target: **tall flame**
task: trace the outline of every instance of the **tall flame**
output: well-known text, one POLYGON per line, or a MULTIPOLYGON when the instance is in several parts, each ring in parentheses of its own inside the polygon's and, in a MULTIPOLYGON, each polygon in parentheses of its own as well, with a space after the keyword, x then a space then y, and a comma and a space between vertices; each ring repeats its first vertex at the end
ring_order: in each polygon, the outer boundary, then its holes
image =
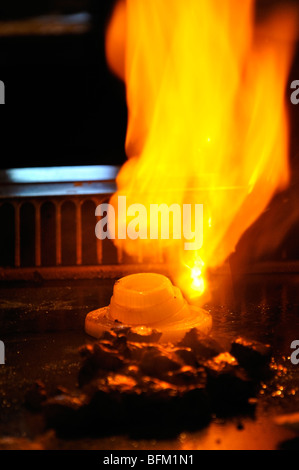
POLYGON ((123 0, 118 3, 107 31, 106 48, 108 62, 113 70, 126 82, 128 117, 126 148, 128 158, 117 178, 118 190, 111 200, 117 209, 117 196, 126 195, 128 204, 138 203, 148 207, 152 204, 204 204, 203 247, 195 251, 184 251, 182 240, 116 240, 116 244, 132 255, 142 252, 143 256, 151 260, 162 251, 173 270, 172 277, 188 297, 202 294, 206 287, 205 270, 220 266, 233 251, 242 234, 266 208, 275 192, 286 187, 289 181, 288 144, 288 122, 285 104, 285 89, 292 57, 296 25, 294 11, 286 8, 275 12, 261 25, 255 25, 255 0, 173 0, 169 2, 158 0, 123 0))

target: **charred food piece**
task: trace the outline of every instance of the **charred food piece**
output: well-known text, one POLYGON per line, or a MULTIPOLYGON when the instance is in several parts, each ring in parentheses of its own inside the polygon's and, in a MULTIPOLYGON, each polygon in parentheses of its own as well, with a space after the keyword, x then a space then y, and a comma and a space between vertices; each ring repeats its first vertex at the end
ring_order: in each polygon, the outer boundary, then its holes
POLYGON ((86 421, 86 397, 83 395, 76 396, 68 393, 63 393, 50 398, 43 404, 44 416, 47 427, 55 429, 58 435, 76 435, 81 433, 86 421))
POLYGON ((190 349, 192 348, 183 347, 179 347, 174 350, 175 354, 179 359, 181 361, 187 366, 196 367, 198 366, 198 361, 197 361, 195 353, 190 349))
POLYGON ((118 350, 114 349, 113 345, 109 342, 103 341, 95 343, 90 349, 90 345, 88 348, 88 352, 85 356, 88 361, 96 368, 111 371, 116 370, 122 367, 124 362, 119 354, 118 350))
POLYGON ((222 352, 224 352, 224 349, 222 345, 212 338, 208 336, 203 334, 197 329, 193 328, 186 333, 184 337, 178 345, 178 346, 187 347, 191 349, 196 355, 200 360, 206 360, 216 356, 222 352))
POLYGON ((169 383, 176 385, 180 387, 188 387, 199 386, 206 387, 206 372, 203 367, 197 368, 185 365, 180 368, 174 371, 168 372, 165 378, 169 383))
POLYGON ((166 423, 169 428, 169 423, 174 419, 176 410, 178 403, 178 392, 177 388, 158 379, 143 376, 138 378, 128 377, 121 374, 111 373, 104 379, 97 380, 92 383, 88 392, 90 399, 88 407, 93 416, 89 424, 93 427, 104 427, 106 432, 111 432, 128 431, 128 427, 132 430, 138 429, 142 432, 152 432, 153 429, 157 430, 157 423, 159 423, 159 429, 166 423))
POLYGON ((104 331, 100 339, 100 340, 109 341, 112 343, 117 337, 118 336, 114 330, 107 330, 105 331, 104 331))
POLYGON ((31 410, 34 411, 39 411, 41 408, 43 402, 47 399, 47 395, 46 388, 43 382, 39 381, 36 381, 29 390, 28 389, 25 395, 25 406, 31 410))
POLYGON ((241 366, 248 371, 252 377, 258 377, 266 373, 269 369, 269 365, 271 358, 272 351, 270 346, 266 344, 261 343, 257 341, 253 341, 240 337, 239 337, 233 341, 231 347, 231 353, 238 361, 241 366))
POLYGON ((124 364, 124 358, 114 346, 109 341, 100 341, 92 345, 87 345, 80 349, 80 353, 83 358, 83 362, 78 374, 78 380, 79 386, 82 386, 94 379, 98 375, 103 374, 108 371, 115 371, 121 368, 124 364))
POLYGON ((160 345, 153 343, 140 343, 128 342, 127 344, 130 356, 130 358, 132 362, 136 362, 140 365, 142 360, 146 353, 152 354, 153 358, 156 355, 162 355, 164 354, 169 355, 169 353, 167 349, 160 345))
POLYGON ((143 374, 153 377, 156 377, 164 380, 168 373, 180 369, 180 364, 172 355, 166 351, 162 351, 157 348, 145 348, 140 360, 140 369, 143 374))
POLYGON ((118 335, 125 335, 128 341, 132 342, 149 343, 157 343, 160 339, 162 335, 162 332, 152 328, 144 326, 137 326, 133 327, 122 327, 113 330, 118 335))
POLYGON ((212 402, 213 410, 222 412, 224 411, 229 413, 249 406, 249 399, 255 397, 258 390, 256 382, 249 377, 247 373, 239 364, 234 356, 227 352, 226 353, 222 353, 206 362, 205 367, 207 374, 207 392, 212 402))

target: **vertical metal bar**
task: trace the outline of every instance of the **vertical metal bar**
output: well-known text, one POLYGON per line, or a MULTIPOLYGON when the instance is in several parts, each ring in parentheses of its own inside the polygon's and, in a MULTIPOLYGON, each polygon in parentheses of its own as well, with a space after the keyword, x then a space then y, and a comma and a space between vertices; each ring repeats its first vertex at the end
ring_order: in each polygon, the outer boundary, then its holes
POLYGON ((61 204, 59 203, 55 203, 54 201, 56 212, 56 265, 58 266, 62 264, 62 255, 61 230, 61 204))
MULTIPOLYGON (((102 240, 96 237, 96 246, 97 260, 97 264, 101 265, 102 264, 103 256, 103 251, 102 240)), ((97 199, 93 199, 94 203, 95 203, 96 207, 101 203, 101 201, 97 199)), ((96 217, 95 224, 95 228, 97 223, 97 222, 101 219, 97 216, 94 217, 96 217)))
POLYGON ((20 257, 20 206, 17 202, 15 205, 15 267, 20 267, 21 262, 20 257))
POLYGON ((35 209, 35 258, 35 265, 39 267, 40 265, 41 267, 41 220, 40 209, 40 205, 39 203, 35 203, 34 205, 35 209))
POLYGON ((143 242, 139 242, 138 245, 137 256, 137 260, 138 264, 142 264, 144 262, 143 253, 142 245, 140 244, 143 242))
POLYGON ((97 262, 100 266, 102 263, 102 257, 103 253, 102 246, 102 242, 101 240, 97 238, 96 243, 97 260, 97 262))
POLYGON ((124 259, 124 253, 122 248, 120 247, 118 247, 117 250, 117 260, 118 264, 122 264, 124 259))
POLYGON ((80 204, 79 200, 76 205, 76 264, 78 265, 82 265, 82 220, 81 209, 82 201, 80 204))

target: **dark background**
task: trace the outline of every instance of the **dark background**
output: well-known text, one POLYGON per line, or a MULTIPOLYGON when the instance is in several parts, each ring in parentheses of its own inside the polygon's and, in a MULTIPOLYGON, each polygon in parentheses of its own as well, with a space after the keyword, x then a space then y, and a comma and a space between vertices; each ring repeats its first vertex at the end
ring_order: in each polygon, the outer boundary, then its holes
POLYGON ((114 0, 25 0, 1 0, 0 9, 0 21, 9 22, 47 14, 60 14, 65 15, 81 12, 88 12, 91 16, 91 26, 88 32, 82 34, 40 35, 2 35, 0 23, 0 80, 5 81, 6 105, 0 108, 0 133, 1 137, 0 168, 67 165, 108 164, 121 164, 125 159, 124 145, 127 115, 124 86, 107 68, 104 51, 104 31, 114 5, 114 0))

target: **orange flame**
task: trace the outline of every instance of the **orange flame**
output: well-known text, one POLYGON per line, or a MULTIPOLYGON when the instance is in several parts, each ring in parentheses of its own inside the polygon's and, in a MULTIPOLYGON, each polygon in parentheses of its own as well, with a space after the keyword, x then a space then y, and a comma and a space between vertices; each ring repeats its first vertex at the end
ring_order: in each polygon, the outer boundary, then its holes
MULTIPOLYGON (((206 288, 205 270, 220 266, 233 251, 242 234, 266 208, 275 192, 286 187, 289 181, 288 144, 288 122, 285 104, 285 88, 292 58, 296 26, 294 11, 286 8, 275 12, 261 25, 255 25, 255 0, 173 0, 169 2, 158 0, 123 0, 118 3, 107 31, 106 46, 107 60, 111 67, 126 83, 128 111, 126 150, 128 157, 117 178, 118 189, 111 202, 117 207, 116 196, 125 195, 129 204, 138 203, 148 207, 152 204, 204 204, 203 248, 196 251, 185 251, 181 240, 116 240, 116 244, 133 256, 141 252, 145 259, 153 260, 163 252, 172 270, 172 277, 187 297, 200 296, 206 288)), ((174 216, 169 230, 174 230, 174 216)))

